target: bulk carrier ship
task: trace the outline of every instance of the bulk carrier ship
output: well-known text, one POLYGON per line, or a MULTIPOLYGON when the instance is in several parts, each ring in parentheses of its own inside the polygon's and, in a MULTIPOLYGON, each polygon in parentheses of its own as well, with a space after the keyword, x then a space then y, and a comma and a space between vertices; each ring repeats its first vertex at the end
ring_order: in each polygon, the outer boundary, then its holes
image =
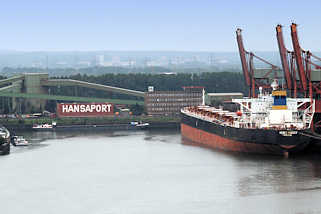
POLYGON ((181 131, 182 139, 214 148, 229 151, 252 153, 275 154, 288 156, 291 153, 296 153, 301 151, 309 144, 310 140, 309 134, 307 134, 310 129, 314 112, 314 100, 310 98, 288 98, 285 90, 278 89, 278 84, 275 79, 271 85, 272 93, 264 92, 262 88, 259 89, 259 94, 257 98, 253 98, 233 99, 232 102, 238 104, 239 110, 235 112, 226 111, 221 108, 216 108, 204 105, 191 107, 186 107, 181 110, 181 131))

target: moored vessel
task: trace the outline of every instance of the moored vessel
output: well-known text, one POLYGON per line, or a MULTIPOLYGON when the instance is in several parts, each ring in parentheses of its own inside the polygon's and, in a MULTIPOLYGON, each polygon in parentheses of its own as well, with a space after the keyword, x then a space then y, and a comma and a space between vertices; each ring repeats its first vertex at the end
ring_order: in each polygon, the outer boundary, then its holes
POLYGON ((52 122, 52 124, 44 123, 46 124, 34 124, 32 127, 33 130, 38 131, 50 131, 54 129, 55 127, 56 129, 56 122, 52 122))
POLYGON ((233 99, 232 102, 238 104, 239 110, 235 112, 226 111, 222 108, 218 108, 202 105, 204 106, 187 107, 181 110, 181 133, 183 139, 196 143, 206 145, 210 147, 228 151, 233 151, 250 153, 273 154, 278 154, 288 156, 289 153, 295 153, 303 151, 306 146, 310 143, 311 138, 306 134, 310 129, 314 112, 314 100, 309 98, 287 98, 285 90, 278 90, 277 80, 270 84, 273 90, 272 93, 264 92, 260 87, 260 92, 257 98, 253 98, 233 99))
POLYGON ((150 124, 146 122, 138 121, 140 122, 133 121, 135 122, 131 122, 130 124, 133 128, 134 127, 141 129, 147 129, 148 128, 150 124))
POLYGON ((10 134, 9 130, 5 127, 4 126, 0 126, 0 155, 6 155, 10 153, 10 134))
POLYGON ((12 145, 15 146, 28 146, 29 144, 29 142, 22 136, 12 136, 11 141, 12 145))

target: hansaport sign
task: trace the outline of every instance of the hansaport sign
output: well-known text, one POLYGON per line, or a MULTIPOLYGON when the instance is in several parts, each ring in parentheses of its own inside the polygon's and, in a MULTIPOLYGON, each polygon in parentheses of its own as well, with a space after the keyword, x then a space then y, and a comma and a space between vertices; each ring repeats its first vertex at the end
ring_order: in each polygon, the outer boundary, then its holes
POLYGON ((113 115, 113 104, 111 103, 58 103, 57 106, 57 115, 60 117, 95 117, 108 116, 113 115))

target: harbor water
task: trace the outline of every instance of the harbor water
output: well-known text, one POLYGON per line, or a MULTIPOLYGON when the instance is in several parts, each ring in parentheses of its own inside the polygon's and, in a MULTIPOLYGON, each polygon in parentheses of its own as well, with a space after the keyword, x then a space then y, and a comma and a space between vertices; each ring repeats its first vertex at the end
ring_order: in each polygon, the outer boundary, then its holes
POLYGON ((31 144, 27 147, 13 147, 10 155, 0 157, 0 212, 4 214, 19 214, 23 213, 42 214, 132 214, 207 213, 283 213, 321 213, 321 161, 320 154, 309 155, 286 159, 282 157, 249 155, 223 152, 187 144, 181 141, 180 131, 147 131, 83 132, 40 132, 22 133, 31 144))

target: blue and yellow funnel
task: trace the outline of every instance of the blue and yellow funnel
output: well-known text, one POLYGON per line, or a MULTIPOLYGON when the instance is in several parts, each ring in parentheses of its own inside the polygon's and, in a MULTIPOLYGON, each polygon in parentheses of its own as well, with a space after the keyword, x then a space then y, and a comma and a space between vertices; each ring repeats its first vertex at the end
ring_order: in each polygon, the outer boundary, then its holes
POLYGON ((287 98, 287 92, 283 90, 274 90, 276 91, 272 91, 273 100, 274 100, 272 107, 273 110, 282 110, 287 109, 286 96, 287 98))

